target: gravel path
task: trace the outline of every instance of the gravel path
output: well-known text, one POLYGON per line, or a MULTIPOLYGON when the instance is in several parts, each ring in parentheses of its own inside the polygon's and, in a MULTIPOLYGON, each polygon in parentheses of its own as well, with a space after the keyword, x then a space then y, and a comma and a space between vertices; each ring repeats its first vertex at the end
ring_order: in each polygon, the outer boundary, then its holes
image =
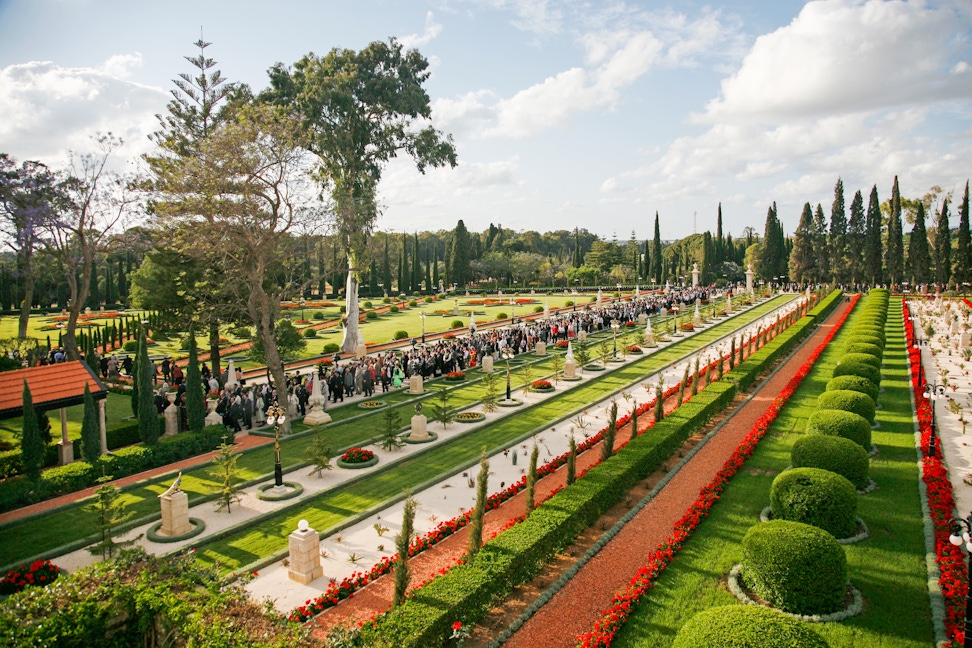
POLYGON ((843 302, 795 354, 787 359, 780 371, 761 385, 756 393, 724 426, 677 474, 659 494, 570 580, 568 584, 529 620, 504 646, 512 648, 533 648, 538 645, 547 648, 573 648, 577 643, 577 636, 589 631, 604 609, 609 606, 614 594, 625 587, 644 560, 646 554, 667 538, 676 522, 696 498, 701 488, 709 482, 789 380, 791 376, 808 358, 848 306, 843 302))

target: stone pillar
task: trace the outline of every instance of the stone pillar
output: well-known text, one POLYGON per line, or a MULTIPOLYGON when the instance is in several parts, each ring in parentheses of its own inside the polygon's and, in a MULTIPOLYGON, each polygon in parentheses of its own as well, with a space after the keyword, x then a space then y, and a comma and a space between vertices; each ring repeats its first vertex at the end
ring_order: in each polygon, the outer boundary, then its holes
POLYGON ((564 379, 577 379, 576 370, 577 366, 575 361, 571 360, 564 362, 564 379))
POLYGON ((108 451, 106 435, 106 399, 102 399, 98 401, 99 430, 100 442, 100 454, 107 454, 108 451))
POLYGON ((491 373, 494 369, 494 360, 492 356, 487 354, 482 357, 481 364, 482 371, 485 373, 491 373))
POLYGON ((546 343, 542 342, 536 342, 535 349, 535 355, 540 356, 546 356, 546 343))
POLYGON ((236 378, 235 367, 233 359, 229 359, 228 362, 227 375, 227 379, 225 385, 226 389, 231 389, 238 385, 236 378))
POLYGON ((579 341, 584 343, 587 339, 587 332, 584 330, 579 330, 577 336, 579 341))
POLYGON ((170 404, 164 411, 164 436, 171 436, 178 433, 179 421, 179 417, 178 408, 174 405, 170 404))
POLYGON ((753 281, 754 273, 752 269, 752 265, 750 263, 745 274, 746 276, 746 292, 752 294, 754 289, 753 288, 753 281))
POLYGON ((74 461, 73 449, 73 445, 68 436, 66 410, 63 406, 60 410, 60 417, 62 437, 58 443, 59 459, 59 465, 65 465, 74 461))
POLYGON ((332 420, 330 416, 325 410, 326 400, 321 392, 322 381, 315 376, 312 383, 312 393, 308 401, 310 409, 304 418, 303 422, 308 425, 319 425, 327 423, 332 420))
POLYGON ((646 313, 642 313, 638 315, 638 320, 637 318, 638 325, 642 326, 646 325, 648 317, 646 313))
POLYGON ((365 358, 367 354, 366 344, 361 340, 359 340, 355 348, 355 354, 356 358, 361 359, 365 358))
POLYGON ((428 439, 430 435, 428 434, 427 427, 427 417, 420 413, 416 413, 411 419, 411 432, 408 438, 414 441, 423 441, 428 439))
POLYGON ((424 393, 424 386, 422 377, 419 375, 412 375, 409 379, 409 394, 420 394, 424 393))
POLYGON ((189 519, 188 495, 184 492, 177 490, 160 497, 161 507, 162 525, 158 533, 167 536, 175 536, 187 533, 193 529, 189 519))
POLYGON ((209 426, 222 424, 223 420, 221 415, 215 411, 215 408, 218 403, 218 400, 213 400, 210 406, 211 409, 205 418, 205 425, 209 426))
POLYGON ((698 267, 698 263, 694 263, 692 273, 692 286, 693 288, 697 287, 699 283, 700 271, 698 267))
POLYGON ((298 529, 289 535, 289 568, 288 575, 290 579, 305 585, 324 575, 320 560, 320 542, 317 532, 309 526, 306 520, 299 520, 298 529))

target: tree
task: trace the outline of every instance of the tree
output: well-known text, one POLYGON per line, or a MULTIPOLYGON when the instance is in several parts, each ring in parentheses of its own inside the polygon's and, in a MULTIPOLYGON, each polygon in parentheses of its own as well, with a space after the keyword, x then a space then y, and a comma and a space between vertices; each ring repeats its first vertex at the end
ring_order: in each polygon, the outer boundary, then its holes
POLYGON ((383 416, 383 424, 382 437, 379 443, 380 447, 387 451, 397 450, 405 444, 398 435, 401 425, 400 412, 396 409, 390 407, 386 407, 383 416))
POLYGON ((954 281, 961 285, 972 281, 972 235, 970 235, 969 198, 969 182, 967 181, 963 198, 959 211, 960 219, 957 237, 957 247, 953 270, 954 281))
POLYGON ((602 438, 601 453, 601 458, 603 462, 614 454, 614 447, 616 434, 617 416, 617 401, 612 401, 609 417, 608 426, 602 438))
POLYGON ((205 401, 205 389, 202 382, 198 358, 198 352, 194 329, 190 326, 188 334, 189 338, 188 359, 186 374, 186 399, 185 403, 188 427, 190 431, 201 432, 205 425, 206 408, 205 401))
MULTIPOLYGON (((288 319, 277 321, 273 336, 276 346, 277 354, 281 361, 289 361, 298 358, 307 346, 307 341, 288 319)), ((249 353, 256 362, 266 362, 267 355, 261 338, 257 338, 254 342, 249 353)))
POLYGON ((496 410, 498 397, 497 390, 497 376, 495 372, 482 372, 483 394, 481 398, 482 407, 485 412, 492 412, 496 410))
POLYGON ((831 213, 829 239, 829 252, 830 266, 832 273, 832 282, 837 283, 847 282, 847 219, 845 209, 844 191, 842 179, 838 178, 834 191, 834 198, 831 213))
POLYGON ((469 549, 468 553, 470 557, 474 556, 482 546, 482 535, 483 529, 482 524, 487 504, 489 465, 486 455, 486 451, 483 447, 480 464, 480 470, 477 476, 477 494, 475 507, 469 525, 469 549))
POLYGON ((232 444, 227 443, 225 436, 212 462, 217 467, 209 472, 216 484, 213 491, 217 493, 217 512, 226 509, 231 514, 231 504, 241 502, 240 491, 236 483, 239 478, 239 470, 237 463, 239 456, 232 444))
POLYGON ((793 248, 789 261, 789 275, 792 280, 799 283, 807 283, 815 277, 815 251, 813 247, 813 214, 809 203, 805 203, 801 217, 793 238, 793 248))
POLYGON ((396 537, 396 544, 397 556, 394 569, 395 575, 392 608, 397 607, 404 602, 410 577, 410 570, 408 565, 409 555, 409 550, 413 533, 414 521, 417 506, 416 501, 408 494, 404 502, 403 519, 401 531, 396 537))
POLYGON ((436 422, 442 423, 444 429, 448 424, 454 420, 455 416, 451 403, 452 390, 447 387, 440 387, 435 390, 434 403, 433 401, 430 406, 432 413, 431 419, 436 422))
POLYGON ((870 285, 875 286, 884 282, 883 268, 882 219, 876 186, 873 185, 870 194, 865 223, 864 258, 864 278, 870 285))
POLYGON ((531 453, 525 488, 525 508, 527 517, 531 514, 534 509, 536 504, 535 499, 535 489, 537 477, 537 466, 539 454, 539 448, 535 443, 531 453))
POLYGON ((888 226, 887 243, 885 253, 885 262, 886 276, 891 285, 896 285, 903 281, 905 276, 904 267, 904 250, 901 200, 897 176, 895 176, 893 185, 888 226))
POLYGON ((818 203, 814 215, 812 230, 812 242, 814 254, 814 264, 813 281, 819 283, 824 283, 828 281, 830 277, 830 264, 826 222, 822 206, 818 203))
POLYGON ((576 476, 576 464, 577 450, 576 441, 572 433, 569 440, 569 450, 567 460, 567 465, 566 482, 568 486, 574 483, 576 476))
POLYGON ((456 166, 456 153, 450 136, 445 137, 430 125, 418 130, 412 129, 414 123, 431 119, 430 98, 422 86, 429 76, 427 60, 415 49, 404 51, 400 43, 392 39, 387 43, 375 41, 359 52, 336 48, 322 58, 309 53, 290 69, 278 63, 270 71, 271 88, 261 97, 265 100, 286 106, 299 114, 308 137, 307 147, 318 156, 318 178, 334 202, 335 228, 348 261, 346 296, 347 325, 342 350, 352 352, 358 339, 358 288, 361 270, 367 265, 365 257, 368 241, 378 215, 376 193, 385 164, 403 150, 411 156, 420 172, 429 167, 456 166))
POLYGON ((84 406, 81 430, 81 444, 82 456, 86 462, 93 464, 97 461, 101 454, 100 437, 100 430, 96 405, 87 383, 84 389, 84 406))
POLYGON ((37 410, 33 407, 31 392, 25 378, 22 398, 23 420, 21 442, 21 457, 25 474, 30 480, 35 482, 39 480, 45 459, 45 448, 41 436, 37 410))
POLYGON ((460 288, 464 288, 471 280, 472 276, 470 264, 470 244, 469 235, 461 218, 457 224, 452 236, 451 267, 450 280, 460 288))
POLYGON ((768 279, 774 277, 786 275, 788 258, 786 253, 782 226, 778 218, 775 202, 768 210, 764 228, 764 241, 756 270, 759 275, 768 279))
POLYGON ((934 246, 935 280, 940 288, 946 289, 952 278, 951 259, 951 239, 949 223, 948 198, 946 197, 943 202, 942 207, 937 220, 934 246))
POLYGON ((867 272, 865 264, 865 242, 867 227, 867 223, 864 210, 862 193, 859 189, 855 194, 851 204, 850 217, 848 222, 847 245, 848 272, 851 283, 863 282, 867 280, 867 272))
POLYGON ((915 286, 928 283, 930 277, 930 271, 932 266, 925 221, 925 212, 924 205, 919 202, 908 248, 907 271, 911 281, 915 286))
POLYGON ((650 275, 652 283, 662 283, 663 279, 662 274, 662 247, 660 233, 658 212, 656 211, 654 226, 654 235, 651 253, 651 268, 650 275))
POLYGON ((139 388, 137 413, 140 437, 145 445, 154 445, 157 441, 160 433, 159 419, 154 400, 154 365, 148 355, 146 339, 147 332, 144 327, 140 331, 138 353, 138 384, 139 388))
MULTIPOLYGON (((143 534, 126 541, 118 542, 114 540, 115 528, 133 516, 134 512, 124 513, 125 505, 118 500, 122 492, 112 484, 104 484, 95 491, 96 500, 84 508, 89 512, 97 514, 100 534, 100 540, 86 549, 93 555, 101 555, 103 560, 110 559, 119 550, 133 545, 141 538, 143 534)), ((98 481, 105 481, 111 477, 103 477, 98 481)))
POLYGON ((312 469, 308 475, 312 475, 316 474, 318 478, 322 478, 324 470, 329 470, 333 468, 330 462, 333 455, 331 446, 321 434, 321 427, 318 426, 314 442, 306 451, 306 455, 312 466, 312 469))

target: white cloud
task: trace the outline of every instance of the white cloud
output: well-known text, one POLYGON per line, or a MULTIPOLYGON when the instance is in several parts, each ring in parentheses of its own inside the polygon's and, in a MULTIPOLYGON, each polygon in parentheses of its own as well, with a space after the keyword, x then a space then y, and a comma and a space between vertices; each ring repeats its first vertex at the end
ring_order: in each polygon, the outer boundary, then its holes
POLYGON ((420 47, 429 43, 442 32, 443 26, 435 21, 434 13, 430 10, 426 15, 425 28, 422 34, 412 34, 401 37, 397 40, 407 49, 420 47))
POLYGON ((122 80, 106 72, 104 68, 125 69, 137 60, 131 55, 110 58, 103 69, 61 67, 52 62, 30 62, 8 66, 0 71, 0 113, 5 116, 0 122, 0 149, 22 159, 36 159, 55 167, 66 163, 68 150, 87 152, 93 147, 89 137, 98 132, 111 132, 127 141, 122 155, 128 159, 151 147, 145 135, 159 127, 154 115, 164 109, 168 97, 162 90, 122 80))
POLYGON ((102 72, 109 76, 120 78, 124 78, 130 76, 132 69, 142 67, 142 56, 140 52, 134 52, 130 54, 115 55, 108 58, 99 68, 102 72))
POLYGON ((494 10, 511 12, 514 16, 509 22, 518 29, 536 34, 541 37, 560 32, 563 27, 563 9, 567 8, 564 0, 556 0, 552 2, 548 0, 468 0, 469 3, 484 6, 494 10))
POLYGON ((920 104, 960 97, 972 97, 972 69, 954 60, 968 51, 968 38, 947 36, 972 29, 969 15, 946 4, 932 6, 918 0, 817 0, 808 3, 790 24, 758 38, 737 72, 723 81, 720 97, 712 100, 697 120, 706 123, 746 120, 780 123, 793 119, 884 109, 910 104, 920 104))

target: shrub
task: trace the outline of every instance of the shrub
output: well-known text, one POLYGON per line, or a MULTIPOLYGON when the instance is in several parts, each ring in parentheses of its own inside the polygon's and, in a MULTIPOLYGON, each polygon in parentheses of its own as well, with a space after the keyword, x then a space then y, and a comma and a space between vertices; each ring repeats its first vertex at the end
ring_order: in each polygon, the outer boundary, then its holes
POLYGON ((399 308, 398 306, 394 304, 390 306, 389 311, 391 313, 398 313, 400 309, 399 308))
POLYGON ((544 307, 538 305, 533 308, 533 312, 536 313, 541 313, 544 311, 544 307))
POLYGON ((346 313, 346 305, 341 305, 339 308, 339 313, 343 314, 346 313))
POLYGON ((340 351, 340 345, 333 342, 329 342, 324 345, 322 349, 322 354, 332 354, 340 351))
POLYGON ((408 301, 408 306, 413 308, 417 306, 417 301, 414 299, 412 299, 408 301))
POLYGON ((378 317, 378 313, 373 310, 369 310, 365 312, 366 319, 371 320, 376 320, 378 317))
POLYGON ((867 334, 852 332, 851 336, 847 338, 846 345, 854 344, 858 343, 871 344, 883 349, 885 345, 883 338, 875 337, 877 336, 867 334))
POLYGON ((317 331, 313 328, 309 327, 304 330, 303 335, 305 338, 310 339, 317 337, 317 331))
POLYGON ((323 312, 321 311, 315 311, 312 315, 312 319, 315 320, 324 320, 325 316, 323 312))
POLYGON ((710 648, 716 646, 724 648, 828 648, 829 644, 817 634, 810 624, 798 620, 770 608, 748 605, 731 605, 710 608, 696 614, 680 629, 671 648, 710 648))
POLYGON ((846 390, 834 390, 822 393, 818 398, 818 408, 822 410, 842 410, 855 413, 867 419, 869 423, 873 423, 875 414, 875 405, 873 399, 866 395, 856 391, 846 390))
POLYGON ((847 574, 846 557, 842 548, 831 534, 815 526, 786 520, 773 520, 750 528, 742 542, 743 553, 742 574, 747 585, 762 598, 784 612, 809 615, 834 613, 842 608, 847 586, 847 574))
POLYGON ((506 319, 509 315, 505 312, 499 312, 496 317, 496 319, 503 320, 501 319, 506 319))
POLYGON ((794 444, 791 450, 791 462, 794 468, 818 468, 830 471, 844 477, 852 483, 856 489, 864 489, 869 484, 869 461, 866 451, 859 445, 849 439, 836 436, 818 435, 800 437, 794 444))
POLYGON ((427 303, 432 303, 434 300, 435 299, 431 296, 427 296, 424 298, 424 302, 427 303))
POLYGON ((829 470, 813 467, 800 467, 782 472, 773 481, 770 493, 771 506, 774 519, 781 519, 799 522, 819 527, 839 538, 850 537, 856 533, 857 495, 855 486, 845 477, 829 470))
POLYGON ((853 375, 865 378, 875 385, 879 385, 881 376, 880 371, 874 367, 866 364, 846 362, 842 362, 833 369, 832 377, 837 377, 847 375, 853 375))
POLYGON ((835 377, 826 384, 826 391, 843 390, 849 390, 867 394, 876 403, 879 395, 879 391, 878 387, 865 378, 859 376, 849 375, 835 377))
POLYGON ((880 359, 883 357, 883 349, 880 347, 875 345, 863 343, 856 343, 852 344, 848 344, 845 348, 845 353, 850 354, 860 353, 865 354, 869 354, 880 359))
POLYGON ((391 302, 391 298, 389 297, 383 297, 382 299, 382 303, 384 304, 388 304, 391 302))
POLYGON ((393 338, 394 340, 398 340, 407 339, 409 336, 407 330, 399 330, 394 333, 393 338))
POLYGON ((880 370, 881 364, 881 358, 872 354, 862 353, 857 353, 845 352, 841 359, 841 363, 846 362, 868 364, 880 370))
POLYGON ((127 340, 123 345, 124 350, 129 353, 133 353, 137 352, 138 348, 138 344, 139 344, 137 340, 127 340))
POLYGON ((565 303, 565 307, 569 307, 574 306, 574 301, 572 300, 567 300, 565 303))
POLYGON ((250 328, 246 326, 240 326, 230 330, 230 334, 235 337, 242 339, 252 339, 252 332, 250 328))
POLYGON ((465 325, 464 324, 462 320, 456 319, 451 322, 450 328, 455 329, 461 328, 465 325))
POLYGON ((363 303, 363 307, 366 309, 372 309, 373 307, 373 303, 370 301, 366 301, 363 303))
POLYGON ((871 429, 867 419, 855 413, 841 410, 830 410, 822 409, 812 414, 808 420, 805 432, 810 435, 817 434, 829 436, 837 436, 848 439, 858 444, 868 452, 871 447, 871 429))

